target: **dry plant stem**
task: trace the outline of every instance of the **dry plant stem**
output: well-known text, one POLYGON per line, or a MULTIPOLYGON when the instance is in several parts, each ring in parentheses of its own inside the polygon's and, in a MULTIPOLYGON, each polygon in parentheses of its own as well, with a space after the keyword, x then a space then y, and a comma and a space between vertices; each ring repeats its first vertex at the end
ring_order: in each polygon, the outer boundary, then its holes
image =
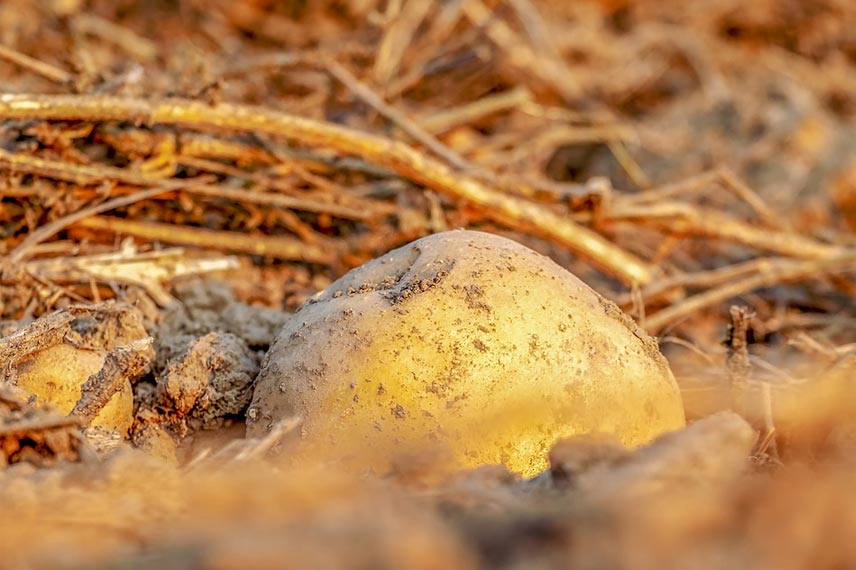
POLYGON ((720 179, 726 187, 731 189, 756 212, 763 222, 770 227, 780 229, 785 229, 786 225, 775 212, 770 209, 757 193, 742 180, 730 169, 726 167, 722 167, 716 170, 716 172, 720 179))
POLYGON ((534 77, 557 92, 566 102, 577 100, 581 94, 581 86, 573 80, 574 75, 561 59, 553 58, 548 54, 538 54, 504 22, 496 17, 495 13, 480 0, 464 0, 463 9, 464 13, 475 26, 482 27, 489 39, 504 51, 511 65, 524 73, 526 77, 534 77))
POLYGON ((213 159, 232 160, 239 164, 270 164, 278 161, 266 151, 257 147, 233 141, 211 137, 206 135, 184 134, 179 137, 180 157, 188 156, 192 157, 213 159))
MULTIPOLYGON (((87 318, 95 316, 97 320, 102 315, 121 314, 128 309, 124 306, 107 302, 99 306, 72 306, 60 311, 43 316, 21 329, 0 339, 0 363, 7 365, 15 364, 28 356, 46 348, 66 342, 73 321, 81 317, 87 318)), ((10 368, 4 368, 0 373, 0 388, 2 383, 12 379, 10 368)))
POLYGON ((77 165, 59 161, 43 159, 31 155, 19 153, 11 153, 0 148, 0 169, 17 173, 33 174, 47 178, 69 182, 80 185, 94 185, 102 183, 106 180, 110 180, 132 185, 143 186, 159 185, 163 184, 165 180, 145 176, 126 169, 104 166, 77 165))
POLYGON ((730 169, 726 167, 721 167, 688 178, 674 183, 650 189, 636 195, 627 195, 622 198, 624 205, 650 203, 659 203, 679 195, 699 192, 714 184, 721 184, 726 189, 731 191, 753 209, 753 210, 766 225, 773 228, 781 229, 785 228, 785 224, 766 204, 755 191, 744 182, 730 169))
POLYGON ((419 27, 425 19, 435 0, 409 0, 403 7, 395 21, 389 26, 379 46, 373 69, 373 75, 378 84, 385 85, 397 74, 402 58, 419 27))
POLYGON ((666 327, 698 311, 763 287, 770 287, 778 284, 817 278, 828 275, 848 273, 856 271, 856 254, 852 253, 835 258, 802 261, 794 260, 786 260, 766 266, 762 272, 733 281, 688 298, 646 318, 645 329, 654 334, 666 327))
POLYGON ((4 46, 0 45, 0 57, 23 68, 31 71, 45 78, 58 83, 70 83, 74 77, 71 74, 61 69, 4 46))
POLYGON ((644 189, 650 186, 650 179, 636 160, 635 160, 622 142, 618 140, 612 140, 607 143, 608 148, 616 160, 634 184, 640 189, 644 189))
MULTIPOLYGON (((780 264, 789 262, 788 258, 758 258, 748 261, 706 271, 681 274, 656 281, 642 290, 642 300, 647 306, 664 300, 670 295, 682 289, 706 289, 721 285, 735 279, 755 274, 765 273, 780 264)), ((628 294, 619 301, 620 306, 628 306, 634 302, 633 298, 628 294)))
POLYGON ((188 192, 196 195, 228 199, 236 202, 240 202, 271 206, 285 210, 295 210, 307 212, 328 214, 338 218, 368 222, 378 219, 378 214, 368 208, 362 211, 357 210, 352 207, 329 203, 318 200, 307 199, 266 192, 261 192, 215 185, 199 186, 188 190, 188 192))
POLYGON ((234 232, 212 230, 161 223, 135 221, 111 217, 95 216, 80 220, 75 225, 85 228, 104 231, 141 238, 146 240, 218 250, 226 250, 253 255, 269 256, 278 259, 290 260, 330 265, 336 262, 337 248, 334 244, 307 244, 298 239, 276 236, 255 236, 234 232))
POLYGON ((629 206, 646 203, 656 203, 671 199, 683 194, 687 194, 697 192, 717 182, 719 178, 718 172, 714 170, 710 170, 672 183, 665 184, 655 188, 651 188, 639 193, 626 196, 623 201, 629 206))
POLYGON ((842 246, 825 243, 790 232, 774 230, 731 218, 719 212, 690 205, 685 203, 672 202, 656 204, 651 206, 639 205, 634 206, 618 205, 606 212, 606 220, 612 222, 629 221, 655 228, 667 234, 715 238, 730 241, 765 251, 774 252, 785 256, 809 259, 834 258, 848 253, 848 249, 842 246))
POLYGON ((234 461, 238 462, 256 460, 263 458, 269 451, 281 443, 284 437, 291 433, 302 424, 302 418, 296 417, 290 417, 279 421, 264 438, 257 440, 250 440, 249 445, 243 449, 235 456, 234 461))
POLYGON ((447 147, 429 133, 425 131, 402 112, 387 103, 367 86, 361 82, 344 67, 333 59, 326 63, 327 70, 351 91, 383 116, 390 120, 400 127, 404 132, 423 145, 436 155, 455 167, 464 170, 468 170, 472 167, 462 156, 447 147))
POLYGON ((764 446, 761 450, 772 457, 778 459, 778 449, 775 436, 777 432, 774 421, 773 409, 772 390, 769 382, 763 382, 761 387, 762 393, 763 418, 765 438, 764 446))
POLYGON ((211 449, 207 448, 194 458, 184 469, 188 472, 223 467, 231 463, 238 463, 263 459, 269 452, 282 444, 284 438, 302 424, 302 418, 296 417, 290 417, 280 420, 263 438, 234 440, 216 452, 212 454, 211 449))
POLYGON ((458 153, 448 147, 400 111, 388 104, 365 84, 361 82, 346 69, 332 59, 326 64, 330 73, 346 86, 356 95, 380 114, 394 123, 407 134, 449 164, 502 190, 530 198, 549 192, 551 183, 535 183, 523 180, 513 176, 498 176, 484 168, 474 165, 458 153))
POLYGON ((82 255, 68 255, 28 261, 24 269, 31 275, 60 282, 100 282, 129 284, 141 287, 161 306, 167 306, 174 300, 161 285, 181 276, 193 275, 234 270, 240 266, 238 259, 234 257, 222 257, 197 259, 189 257, 183 249, 178 248, 140 253, 132 246, 124 245, 119 251, 104 254, 82 255))
POLYGON ((152 338, 148 337, 136 341, 128 345, 114 349, 107 354, 103 366, 100 371, 90 376, 81 387, 81 397, 76 403, 69 415, 81 418, 87 426, 100 412, 112 397, 124 387, 126 382, 135 380, 142 375, 154 356, 152 338))
POLYGON ((189 157, 230 160, 242 165, 262 164, 266 165, 276 163, 278 159, 262 148, 241 142, 193 133, 183 133, 179 135, 152 132, 144 129, 107 125, 97 131, 100 138, 123 154, 142 155, 153 153, 166 137, 174 137, 178 155, 181 158, 189 157))
POLYGON ((29 276, 48 290, 52 291, 54 295, 59 294, 80 303, 86 303, 90 301, 82 296, 77 294, 65 287, 64 287, 44 276, 39 274, 29 274, 29 276))
MULTIPOLYGON (((677 345, 684 348, 703 359, 709 365, 714 366, 718 364, 708 353, 692 342, 675 336, 665 336, 658 339, 661 344, 669 343, 677 345)), ((689 390, 683 388, 682 391, 689 390)))
POLYGON ((0 425, 0 437, 16 437, 25 436, 34 432, 74 427, 81 427, 83 422, 78 418, 57 415, 56 416, 40 417, 30 420, 4 425, 0 425))
MULTIPOLYGON (((755 315, 753 311, 747 307, 731 306, 730 311, 731 321, 726 345, 728 350, 726 360, 726 366, 730 382, 731 400, 731 408, 750 422, 757 416, 748 405, 749 399, 749 378, 751 374, 752 365, 748 349, 748 330, 755 315)), ((768 382, 761 382, 761 410, 764 432, 764 452, 777 457, 776 441, 772 436, 775 432, 773 420, 771 390, 768 382)))
POLYGON ((139 99, 111 97, 4 95, 0 97, 0 119, 69 119, 99 121, 132 121, 142 124, 167 124, 218 131, 256 132, 291 139, 306 145, 331 147, 342 153, 356 155, 367 161, 386 168, 435 190, 458 199, 464 199, 535 230, 540 234, 588 257, 609 273, 629 283, 636 282, 643 286, 652 280, 655 268, 618 247, 600 235, 567 219, 540 205, 502 194, 476 179, 459 173, 405 144, 340 126, 255 107, 228 104, 210 105, 200 102, 175 99, 152 102, 139 99))
MULTIPOLYGON (((333 184, 324 185, 326 192, 315 192, 297 189, 292 181, 275 178, 254 172, 249 172, 219 162, 187 157, 179 157, 178 162, 207 172, 223 174, 252 181, 261 186, 282 192, 286 195, 216 186, 193 190, 196 194, 228 198, 236 201, 273 206, 307 212, 322 213, 344 219, 356 220, 370 223, 386 215, 393 215, 397 212, 394 205, 384 202, 361 199, 343 192, 333 184)), ((298 164, 294 164, 289 168, 311 183, 318 179, 326 182, 326 178, 316 177, 298 164)))
POLYGON ((401 70, 398 76, 392 77, 384 87, 384 93, 389 98, 395 98, 425 80, 431 66, 431 62, 438 57, 442 57, 444 50, 437 51, 436 46, 446 46, 454 43, 455 30, 461 18, 463 0, 449 0, 436 3, 437 8, 434 14, 426 20, 427 29, 419 37, 408 55, 408 70, 401 70))
POLYGON ((697 218, 669 226, 674 232, 726 239, 752 247, 794 257, 810 259, 815 258, 832 258, 848 252, 844 247, 824 243, 794 233, 771 230, 730 218, 719 212, 699 209, 697 218))
MULTIPOLYGON (((12 172, 32 174, 82 185, 100 184, 106 179, 132 185, 147 186, 160 186, 167 184, 166 180, 116 167, 69 164, 65 162, 45 159, 18 153, 10 153, 0 149, 0 169, 6 169, 12 172)), ((345 219, 368 221, 376 217, 377 213, 366 210, 359 211, 351 207, 314 200, 261 192, 256 192, 216 185, 193 185, 181 189, 194 194, 228 199, 239 202, 251 203, 317 213, 324 213, 345 219)), ((196 166, 201 169, 211 168, 213 165, 202 160, 179 158, 180 163, 196 166)), ((239 175, 252 179, 252 174, 231 170, 228 174, 239 175)))
POLYGON ((7 257, 5 261, 13 265, 18 264, 27 257, 29 252, 32 247, 56 234, 69 226, 86 218, 114 209, 122 207, 174 190, 200 183, 200 180, 186 180, 172 183, 167 183, 161 186, 140 191, 130 195, 117 197, 96 205, 88 207, 49 223, 39 228, 26 237, 7 257))
POLYGON ((728 350, 726 360, 726 367, 730 383, 731 399, 731 409, 745 418, 747 417, 744 401, 751 371, 751 363, 749 357, 747 335, 754 313, 746 307, 731 306, 730 310, 731 324, 730 322, 726 344, 728 350))
POLYGON ((73 28, 79 33, 90 34, 121 48, 129 55, 143 61, 153 60, 158 54, 158 48, 153 42, 136 34, 132 30, 90 13, 82 12, 75 15, 72 21, 73 28))
POLYGON ((535 49, 543 55, 552 59, 561 59, 561 53, 543 19, 535 6, 528 0, 505 0, 505 3, 509 5, 515 12, 517 17, 522 24, 527 37, 535 49))
POLYGON ((458 126, 475 122, 484 117, 519 107, 531 100, 531 93, 524 87, 516 87, 509 90, 487 96, 463 105, 435 112, 419 119, 418 122, 424 131, 435 134, 446 132, 458 126))

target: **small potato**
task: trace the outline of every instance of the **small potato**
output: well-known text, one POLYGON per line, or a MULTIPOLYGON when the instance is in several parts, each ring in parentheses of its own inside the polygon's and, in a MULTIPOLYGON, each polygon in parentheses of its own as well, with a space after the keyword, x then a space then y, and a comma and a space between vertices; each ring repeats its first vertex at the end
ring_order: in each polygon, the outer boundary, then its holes
MULTIPOLYGON (((59 344, 39 351, 19 364, 16 387, 38 397, 40 401, 50 402, 56 409, 65 414, 69 414, 81 396, 81 387, 88 378, 99 371, 105 363, 106 351, 99 350, 95 351, 81 350, 68 344, 59 344)), ((91 425, 114 429, 124 436, 131 426, 133 414, 133 393, 130 383, 125 383, 120 391, 114 394, 93 420, 91 425)))
MULTIPOLYGON (((139 311, 127 306, 108 302, 89 306, 73 306, 41 318, 19 331, 0 340, 0 355, 9 360, 4 379, 41 400, 49 402, 62 413, 70 413, 81 396, 81 388, 90 376, 99 372, 104 365, 108 352, 120 346, 124 346, 147 336, 139 311)), ((126 380, 94 418, 90 425, 114 429, 124 436, 131 426, 133 414, 133 394, 130 382, 126 380)))
POLYGON ((636 446, 684 425, 684 413, 677 385, 654 340, 637 328, 631 319, 553 261, 511 240, 481 232, 453 231, 425 237, 354 270, 311 299, 286 325, 265 358, 248 415, 248 434, 257 438, 283 417, 298 416, 304 419, 304 447, 359 467, 386 471, 402 456, 437 450, 456 468, 501 463, 521 475, 531 476, 547 468, 549 449, 561 438, 594 431, 612 434, 624 445, 636 446))

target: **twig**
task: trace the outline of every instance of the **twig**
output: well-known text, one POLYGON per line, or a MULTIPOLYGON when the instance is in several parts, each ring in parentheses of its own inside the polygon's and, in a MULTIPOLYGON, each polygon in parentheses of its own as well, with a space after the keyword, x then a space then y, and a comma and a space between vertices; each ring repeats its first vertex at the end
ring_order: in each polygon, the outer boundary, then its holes
POLYGON ((383 116, 394 123, 407 134, 449 164, 474 177, 486 182, 499 189, 530 198, 553 191, 555 184, 547 182, 535 182, 521 179, 520 177, 504 175, 500 176, 482 167, 473 164, 457 152, 449 148, 402 112, 390 105, 336 61, 330 60, 327 64, 328 71, 360 98, 383 116))
POLYGON ((305 212, 322 213, 338 218, 368 222, 375 220, 386 211, 373 211, 369 207, 359 210, 352 206, 342 205, 309 198, 301 198, 266 192, 250 191, 246 189, 232 188, 220 185, 208 185, 187 189, 188 192, 196 195, 229 199, 236 202, 240 202, 271 206, 285 210, 296 210, 305 212))
POLYGON ((31 233, 8 254, 6 261, 13 265, 20 263, 28 254, 32 247, 56 234, 67 227, 88 217, 103 213, 113 209, 123 207, 168 192, 204 182, 203 180, 198 179, 166 183, 161 186, 144 190, 125 196, 116 197, 99 204, 87 207, 42 226, 31 233))
POLYGON ((505 0, 505 3, 509 5, 515 12, 522 25, 528 39, 534 47, 541 55, 554 59, 561 59, 561 53, 556 43, 537 8, 528 0, 505 0))
POLYGON ((80 185, 93 185, 102 183, 106 180, 111 180, 139 186, 161 185, 166 182, 162 179, 154 178, 139 174, 127 169, 105 166, 79 165, 59 161, 43 159, 29 154, 13 153, 0 149, 0 169, 18 173, 32 174, 52 179, 65 181, 80 185))
MULTIPOLYGON (((168 184, 166 180, 120 168, 102 165, 97 166, 72 164, 60 161, 50 160, 19 153, 10 153, 0 149, 0 169, 7 169, 13 172, 33 174, 53 179, 66 181, 81 185, 98 184, 108 180, 143 186, 162 186, 168 184)), ((209 183, 208 185, 190 185, 179 189, 195 194, 229 199, 234 201, 267 205, 288 209, 319 213, 326 213, 340 218, 368 221, 377 215, 367 210, 359 211, 352 207, 316 200, 230 188, 209 183)), ((216 163, 210 163, 197 159, 179 158, 179 162, 195 166, 201 169, 217 169, 216 163)), ((254 180, 260 180, 250 173, 228 169, 225 165, 221 165, 220 171, 254 180)), ((270 182, 262 176, 261 183, 270 182)))
POLYGON ((732 218, 720 212, 683 203, 672 202, 656 204, 651 206, 617 206, 605 213, 605 220, 610 221, 633 221, 673 235, 708 237, 730 241, 765 251, 773 252, 787 256, 807 259, 820 258, 833 258, 848 253, 848 249, 839 245, 828 244, 791 232, 765 228, 732 218))
POLYGON ((227 250, 254 255, 269 256, 279 259, 292 260, 329 265, 335 262, 338 249, 333 243, 307 244, 298 239, 281 236, 255 236, 234 232, 222 231, 160 223, 136 221, 112 217, 94 216, 79 220, 76 225, 82 227, 136 237, 152 241, 221 250, 227 250))
POLYGON ((302 422, 301 418, 294 416, 280 420, 263 438, 233 440, 213 454, 209 447, 204 450, 191 461, 184 469, 188 472, 197 471, 214 467, 222 467, 231 463, 239 463, 261 459, 272 449, 281 443, 286 436, 294 431, 302 422))
MULTIPOLYGON (((738 413, 750 422, 757 422, 757 417, 754 410, 750 409, 748 387, 752 364, 748 350, 748 343, 747 336, 751 321, 755 316, 754 312, 745 307, 731 306, 730 311, 731 320, 726 341, 726 346, 728 350, 726 365, 730 381, 731 401, 732 410, 738 413)), ((767 453, 776 459, 778 455, 774 435, 776 431, 773 418, 771 390, 769 382, 761 382, 761 414, 765 436, 761 453, 767 453)))
MULTIPOLYGON (((65 343, 73 336, 74 328, 71 323, 78 319, 91 319, 97 322, 103 322, 108 320, 124 321, 134 309, 127 305, 105 302, 98 305, 74 305, 42 317, 22 328, 0 339, 0 362, 9 365, 16 364, 30 355, 50 347, 65 343)), ((0 389, 4 382, 11 379, 11 369, 0 370, 0 389)), ((74 340, 84 348, 101 348, 90 341, 74 340)))
POLYGON ((719 286, 686 299, 646 318, 645 329, 653 334, 674 323, 700 310, 759 288, 806 279, 816 279, 827 275, 845 273, 856 271, 856 254, 851 253, 840 257, 818 260, 797 261, 785 260, 767 266, 762 273, 748 276, 719 286))
MULTIPOLYGON (((789 259, 778 257, 772 258, 766 257, 708 270, 689 273, 684 273, 661 279, 645 287, 642 291, 643 302, 649 305, 665 300, 670 295, 685 289, 708 289, 742 277, 769 272, 773 268, 783 263, 789 263, 789 259)), ((619 305, 626 308, 637 301, 628 293, 619 300, 619 305)))
MULTIPOLYGON (((119 168, 104 166, 78 165, 43 159, 26 155, 9 153, 0 149, 0 168, 5 168, 17 172, 24 172, 80 184, 91 184, 111 180, 138 185, 146 185, 158 187, 175 186, 175 184, 160 179, 119 168)), ((368 210, 358 211, 350 207, 276 194, 253 192, 216 185, 189 185, 179 189, 206 196, 230 199, 235 201, 268 205, 285 209, 295 209, 328 214, 348 219, 369 221, 378 215, 368 210)), ((272 250, 278 253, 273 255, 286 259, 302 259, 294 253, 283 256, 285 249, 280 245, 274 245, 272 250)), ((237 250, 251 253, 256 249, 252 246, 242 246, 237 250)), ((307 254, 309 259, 316 261, 320 259, 310 250, 307 254)), ((171 242, 191 245, 192 241, 175 241, 171 242)), ((230 243, 235 242, 235 238, 230 238, 230 243)), ((294 247, 289 247, 287 251, 292 251, 294 247)))
POLYGON ((261 458, 269 451, 281 442, 283 438, 292 432, 302 424, 302 418, 295 416, 280 420, 262 439, 256 440, 242 450, 234 457, 233 461, 238 462, 247 461, 261 458))
POLYGON ((435 0, 411 0, 404 4, 395 21, 389 27, 379 45, 373 68, 373 74, 376 81, 382 85, 386 85, 397 74, 401 60, 408 46, 412 43, 412 39, 433 5, 435 0))
POLYGON ((653 188, 637 194, 622 196, 623 204, 661 203, 680 194, 687 194, 699 192, 712 185, 719 184, 750 206, 764 224, 770 227, 783 230, 787 227, 781 220, 766 204, 755 191, 744 182, 730 169, 726 167, 721 167, 704 172, 674 183, 664 185, 658 188, 653 188))
POLYGON ((716 173, 725 186, 733 190, 735 194, 750 206, 764 223, 771 227, 785 230, 786 226, 781 220, 766 204, 755 191, 742 180, 730 169, 726 167, 721 167, 716 170, 716 173))
POLYGON ((82 423, 80 419, 71 417, 66 417, 58 415, 43 416, 18 422, 0 425, 0 437, 16 437, 25 436, 34 432, 38 432, 76 427, 80 427, 82 423))
POLYGON ((636 160, 632 156, 622 141, 618 140, 612 140, 607 142, 608 147, 613 156, 633 183, 639 188, 644 189, 650 186, 650 179, 636 160))
POLYGON ((408 63, 409 71, 402 69, 398 76, 391 77, 389 82, 384 86, 384 92, 387 98, 395 98, 424 80, 439 68, 434 64, 439 60, 447 58, 457 49, 466 49, 471 46, 466 40, 461 41, 461 34, 454 33, 462 14, 462 5, 465 0, 445 0, 436 4, 437 8, 434 14, 425 21, 426 29, 422 34, 415 38, 416 42, 409 51, 408 63), (443 46, 438 51, 437 46, 443 46))
POLYGON ((71 74, 59 68, 4 46, 0 45, 0 57, 23 68, 31 71, 54 82, 66 84, 71 82, 74 78, 71 74))
POLYGON ((658 339, 661 344, 670 343, 683 347, 705 360, 708 365, 716 365, 717 363, 711 356, 695 344, 687 340, 674 336, 665 336, 658 339))
POLYGON ((776 432, 775 427, 766 431, 764 435, 756 444, 755 449, 752 454, 753 457, 760 458, 767 453, 771 446, 775 447, 775 440, 776 432))
POLYGON ((132 382, 142 375, 154 356, 152 337, 147 337, 134 341, 126 346, 118 347, 107 354, 101 370, 89 377, 81 387, 81 397, 76 403, 69 415, 81 418, 87 426, 100 412, 112 397, 124 387, 128 381, 132 382))
POLYGON ((147 155, 153 153, 165 138, 174 137, 179 159, 190 157, 230 160, 242 165, 255 164, 271 164, 279 161, 266 150, 247 143, 195 133, 182 133, 178 135, 172 133, 154 132, 146 129, 126 127, 121 128, 113 125, 106 125, 98 130, 98 135, 108 144, 123 154, 136 155, 147 155))
POLYGON ((28 275, 43 286, 72 300, 81 303, 86 303, 90 301, 82 296, 75 293, 67 288, 55 283, 45 276, 38 274, 29 273, 28 275))
POLYGON ((522 105, 531 100, 532 94, 524 87, 515 87, 514 89, 492 94, 460 106, 441 110, 420 118, 416 121, 427 133, 438 134, 451 130, 457 126, 474 122, 486 116, 512 109, 522 105))
POLYGON ((393 122, 415 140, 423 145, 436 155, 455 167, 464 170, 469 170, 471 166, 468 161, 456 152, 444 145, 432 135, 424 130, 402 112, 387 103, 366 85, 360 81, 343 66, 332 59, 326 62, 326 66, 329 72, 352 92, 382 115, 393 122))
MULTIPOLYGON (((338 218, 356 220, 371 224, 384 216, 394 215, 397 211, 395 204, 374 200, 367 200, 342 191, 339 187, 326 178, 314 175, 310 170, 295 162, 287 167, 304 180, 327 191, 321 192, 298 189, 293 180, 278 178, 228 165, 220 162, 199 158, 187 157, 183 154, 177 159, 180 164, 211 173, 222 174, 251 181, 264 188, 279 191, 277 194, 253 189, 250 191, 218 185, 200 188, 192 188, 188 191, 200 195, 224 198, 240 202, 274 206, 281 208, 330 215, 338 218)), ((334 168, 346 169, 345 164, 334 168)))
POLYGON ((28 261, 24 269, 31 275, 67 282, 91 282, 95 280, 101 282, 115 282, 140 286, 161 306, 167 306, 173 299, 164 289, 162 284, 182 276, 237 269, 240 266, 236 257, 222 257, 198 259, 188 258, 184 250, 179 248, 140 253, 130 244, 124 244, 119 251, 105 254, 64 256, 28 261))
POLYGON ((581 86, 573 79, 575 74, 567 67, 561 59, 549 57, 550 54, 538 54, 504 22, 496 17, 495 13, 480 0, 464 0, 463 11, 473 24, 484 29, 487 36, 504 51, 510 65, 524 72, 526 76, 536 78, 542 83, 550 87, 567 102, 577 100, 582 94, 581 86))
POLYGON ((88 12, 77 13, 72 20, 72 25, 76 31, 96 36, 121 48, 128 54, 146 62, 153 59, 158 55, 158 47, 152 42, 136 34, 130 29, 88 12))
POLYGON ((499 193, 492 187, 470 176, 459 173, 405 144, 337 125, 256 107, 228 104, 209 105, 201 102, 173 99, 151 102, 140 99, 112 97, 13 95, 0 95, 0 119, 69 119, 99 121, 131 121, 149 125, 164 124, 219 131, 257 132, 299 141, 305 145, 331 147, 342 153, 355 155, 454 198, 467 200, 506 220, 510 219, 587 257, 606 271, 627 282, 649 283, 655 273, 655 268, 620 248, 598 234, 540 205, 499 193))
POLYGON ((751 367, 748 350, 748 343, 747 336, 751 321, 755 316, 754 312, 746 307, 733 306, 729 309, 731 319, 725 344, 728 350, 726 358, 726 367, 730 383, 731 401, 731 409, 745 418, 747 417, 745 402, 751 367))

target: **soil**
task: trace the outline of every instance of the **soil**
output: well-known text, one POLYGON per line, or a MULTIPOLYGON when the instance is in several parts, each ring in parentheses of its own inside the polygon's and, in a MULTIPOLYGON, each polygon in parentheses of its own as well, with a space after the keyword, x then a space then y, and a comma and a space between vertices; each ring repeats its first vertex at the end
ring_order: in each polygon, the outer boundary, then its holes
MULTIPOLYGON (((203 1, 14 0, 0 7, 0 569, 309 568, 524 569, 535 568, 856 568, 856 506, 851 481, 856 458, 856 285, 856 4, 841 0, 609 0, 203 1), (284 417, 268 432, 245 435, 258 418, 250 400, 272 344, 302 305, 381 292, 390 311, 404 311, 425 292, 445 285, 454 263, 404 280, 419 251, 391 266, 374 266, 361 282, 325 289, 352 269, 417 239, 458 227, 509 237, 549 257, 597 291, 603 312, 637 336, 652 359, 671 368, 680 388, 688 426, 631 449, 600 432, 564 439, 549 449, 549 468, 527 479, 496 465, 450 471, 435 453, 398 453, 389 469, 349 472, 336 457, 313 462, 293 452, 308 430, 301 417, 284 417)), ((463 292, 471 309, 491 314, 497 302, 472 283, 463 292)), ((383 412, 403 425, 411 411, 397 402, 383 412)), ((474 351, 491 355, 504 348, 477 339, 474 351)), ((598 351, 608 362, 622 359, 605 345, 598 351)), ((342 336, 358 313, 342 316, 342 336)), ((390 398, 387 385, 377 383, 377 398, 390 398)), ((522 271, 497 258, 501 270, 522 271)), ((305 372, 323 381, 323 368, 305 372)), ((340 361, 336 346, 324 358, 340 361)))

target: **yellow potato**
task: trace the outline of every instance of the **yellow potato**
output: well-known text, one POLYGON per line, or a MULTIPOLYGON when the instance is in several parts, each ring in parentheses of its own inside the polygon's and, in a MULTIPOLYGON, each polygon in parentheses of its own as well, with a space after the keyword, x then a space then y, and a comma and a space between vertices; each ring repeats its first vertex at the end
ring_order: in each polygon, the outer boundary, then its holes
MULTIPOLYGON (((69 414, 81 396, 81 385, 92 375, 102 369, 107 351, 101 350, 82 350, 67 344, 60 344, 42 350, 19 363, 16 384, 18 388, 38 397, 39 401, 47 401, 64 414, 69 414)), ((127 434, 132 422, 133 410, 133 396, 131 384, 127 382, 107 403, 93 420, 91 425, 115 429, 123 435, 127 434)))
MULTIPOLYGON (((88 306, 73 306, 40 318, 17 332, 0 340, 0 352, 8 361, 2 380, 10 381, 19 388, 38 397, 39 401, 49 402, 62 413, 70 413, 81 396, 81 388, 90 376, 101 371, 109 352, 121 346, 125 346, 147 336, 140 311, 127 305, 106 302, 88 306)), ((128 378, 92 420, 91 425, 112 428, 125 435, 131 426, 133 413, 133 391, 128 378)))
POLYGON ((511 240, 480 232, 452 231, 423 238, 352 271, 310 300, 286 325, 266 357, 248 414, 248 435, 261 436, 282 417, 303 417, 304 448, 338 458, 357 467, 386 471, 401 455, 440 450, 454 468, 500 463, 527 477, 548 467, 548 452, 557 439, 588 432, 606 432, 630 447, 644 443, 661 433, 684 426, 684 413, 677 385, 655 342, 616 307, 551 260, 511 240))

